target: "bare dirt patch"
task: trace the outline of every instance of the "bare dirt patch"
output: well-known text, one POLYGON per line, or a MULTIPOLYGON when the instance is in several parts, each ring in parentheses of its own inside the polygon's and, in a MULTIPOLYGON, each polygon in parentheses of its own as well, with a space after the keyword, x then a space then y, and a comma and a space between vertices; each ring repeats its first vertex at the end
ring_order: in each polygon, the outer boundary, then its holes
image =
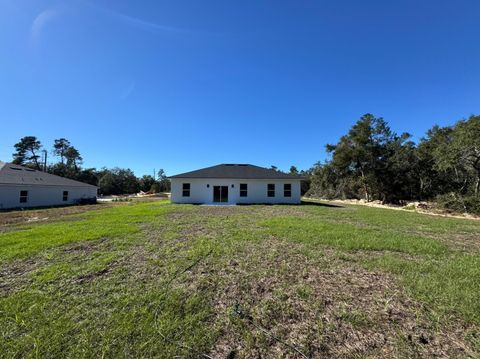
MULTIPOLYGON (((308 202, 317 202, 322 201, 323 203, 346 204, 361 205, 370 207, 388 209, 411 212, 413 211, 404 207, 406 206, 402 206, 390 204, 384 204, 379 201, 374 201, 368 202, 364 200, 358 200, 354 199, 346 200, 337 199, 333 200, 326 200, 310 198, 309 197, 308 202)), ((415 204, 410 204, 415 207, 415 212, 418 213, 427 215, 461 219, 480 220, 480 216, 472 214, 466 213, 453 213, 446 211, 442 211, 433 207, 434 206, 426 205, 427 206, 417 203, 413 203, 415 204)))
POLYGON ((0 294, 6 294, 21 290, 32 283, 32 275, 38 270, 57 263, 67 262, 72 264, 90 259, 93 252, 101 250, 102 246, 106 240, 106 237, 98 240, 93 240, 82 242, 78 242, 55 248, 48 250, 55 253, 54 257, 46 253, 33 257, 25 259, 19 259, 5 262, 0 265, 0 294))
MULTIPOLYGON (((101 288, 133 288, 132 292, 152 291, 164 294, 178 290, 187 297, 202 296, 208 308, 208 318, 199 325, 213 340, 203 352, 214 358, 307 358, 358 358, 362 357, 391 358, 417 357, 421 358, 474 357, 473 349, 465 337, 469 332, 478 334, 478 329, 457 319, 439 322, 430 308, 412 299, 394 275, 366 269, 361 264, 386 252, 351 251, 345 252, 307 242, 295 242, 274 237, 259 224, 263 219, 290 216, 314 216, 302 206, 240 206, 234 207, 172 206, 172 211, 140 225, 141 232, 125 238, 71 243, 28 260, 18 260, 0 267, 0 296, 27 287, 35 271, 45 269, 40 288, 59 288, 83 294, 101 288), (63 265, 72 272, 62 276, 63 265), (50 280, 50 269, 54 272, 50 280)), ((185 314, 196 316, 199 308, 194 308, 191 313, 177 312, 172 323, 185 314)), ((184 332, 172 330, 167 337, 182 338, 184 332)), ((413 260, 417 259, 415 255, 395 254, 413 260)), ((197 357, 198 351, 192 346, 191 355, 186 357, 197 357)), ((183 343, 180 339, 173 342, 180 350, 183 343)), ((160 340, 158 333, 153 333, 152 342, 160 340)), ((150 324, 141 330, 148 332, 150 324)))
POLYGON ((19 290, 24 286, 28 285, 28 276, 35 270, 42 267, 45 263, 44 261, 37 259, 33 258, 26 260, 20 260, 10 263, 3 264, 0 268, 0 295, 6 295, 14 291, 19 290))
POLYGON ((238 258, 229 260, 216 274, 222 277, 224 286, 218 291, 214 303, 222 334, 212 353, 213 357, 278 358, 294 358, 303 356, 285 345, 293 346, 310 358, 339 358, 373 356, 382 358, 403 357, 457 357, 466 355, 471 351, 461 334, 465 330, 460 323, 452 323, 450 328, 437 328, 429 321, 428 310, 409 298, 393 277, 384 273, 367 271, 350 263, 335 259, 336 255, 327 250, 322 258, 309 258, 303 254, 300 246, 280 242, 274 239, 251 248, 249 261, 238 258), (236 308, 240 308, 244 315, 235 315, 236 308))
MULTIPOLYGON (((447 324, 436 322, 429 308, 412 299, 394 276, 386 273, 366 270, 354 259, 358 255, 363 259, 380 255, 375 252, 361 252, 346 255, 329 248, 311 250, 302 244, 285 241, 276 238, 258 239, 239 249, 234 256, 227 255, 220 259, 207 258, 189 271, 190 278, 185 284, 193 292, 204 286, 212 287, 215 317, 211 322, 221 333, 211 353, 213 358, 299 358, 305 355, 310 358, 343 358, 372 356, 380 358, 427 357, 446 358, 472 356, 473 351, 464 334, 477 329, 454 319, 447 324)), ((238 214, 238 225, 254 229, 256 221, 249 220, 243 223, 242 214, 248 214, 258 219, 279 216, 306 216, 300 207, 276 206, 200 207, 191 212, 187 221, 184 213, 172 213, 169 218, 174 223, 182 225, 181 240, 187 243, 201 235, 222 236, 229 233, 221 223, 238 214), (211 216, 215 217, 219 224, 217 228, 207 225, 211 216), (197 217, 201 222, 196 222, 192 217, 197 217)))
POLYGON ((107 266, 97 271, 82 275, 76 278, 75 282, 78 284, 83 284, 83 283, 92 281, 107 274, 112 271, 112 270, 115 265, 114 263, 109 263, 107 266))
POLYGON ((104 209, 113 205, 111 204, 97 204, 93 205, 84 205, 61 207, 42 209, 33 209, 9 211, 5 212, 0 212, 0 230, 5 226, 17 224, 29 223, 54 220, 62 218, 69 215, 83 213, 88 211, 104 209))

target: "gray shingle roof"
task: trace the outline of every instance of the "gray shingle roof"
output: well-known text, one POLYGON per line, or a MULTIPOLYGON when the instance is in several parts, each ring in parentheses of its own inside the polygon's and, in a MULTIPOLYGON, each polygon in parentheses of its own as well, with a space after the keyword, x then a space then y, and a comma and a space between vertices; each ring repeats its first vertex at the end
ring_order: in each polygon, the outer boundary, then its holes
POLYGON ((279 172, 274 170, 248 164, 221 164, 214 166, 205 168, 172 176, 169 178, 219 178, 242 179, 292 179, 299 180, 303 179, 301 176, 279 172))
POLYGON ((0 185, 4 184, 25 185, 61 186, 76 187, 97 187, 85 183, 65 178, 51 174, 36 170, 13 164, 0 161, 0 185))

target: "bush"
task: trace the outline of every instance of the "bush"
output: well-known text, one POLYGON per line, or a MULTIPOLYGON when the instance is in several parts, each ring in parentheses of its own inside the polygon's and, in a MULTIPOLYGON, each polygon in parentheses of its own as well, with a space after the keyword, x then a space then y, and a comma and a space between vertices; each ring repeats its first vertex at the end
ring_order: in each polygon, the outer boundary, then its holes
POLYGON ((465 204, 469 213, 478 214, 480 214, 480 196, 474 196, 474 195, 465 198, 465 204))
POLYGON ((452 212, 468 213, 475 214, 480 214, 480 197, 475 195, 465 196, 461 196, 456 194, 452 192, 447 194, 437 196, 436 201, 437 206, 442 209, 452 212))
POLYGON ((96 204, 97 202, 96 196, 91 198, 82 198, 78 200, 77 199, 77 204, 83 205, 90 204, 96 204))
POLYGON ((112 202, 128 202, 132 201, 132 199, 127 197, 120 197, 116 198, 114 198, 113 197, 112 202))

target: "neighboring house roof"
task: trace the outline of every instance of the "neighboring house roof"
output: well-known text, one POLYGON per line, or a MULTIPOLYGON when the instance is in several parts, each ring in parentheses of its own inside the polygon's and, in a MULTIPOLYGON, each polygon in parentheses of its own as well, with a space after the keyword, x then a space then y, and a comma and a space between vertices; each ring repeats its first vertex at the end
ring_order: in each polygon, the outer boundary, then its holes
POLYGON ((97 187, 85 183, 69 179, 44 172, 9 163, 1 162, 0 160, 0 185, 6 184, 19 185, 34 185, 53 186, 86 187, 97 187))
POLYGON ((218 178, 241 179, 291 179, 300 180, 304 178, 294 174, 289 174, 249 164, 222 164, 201 169, 172 176, 169 178, 218 178))

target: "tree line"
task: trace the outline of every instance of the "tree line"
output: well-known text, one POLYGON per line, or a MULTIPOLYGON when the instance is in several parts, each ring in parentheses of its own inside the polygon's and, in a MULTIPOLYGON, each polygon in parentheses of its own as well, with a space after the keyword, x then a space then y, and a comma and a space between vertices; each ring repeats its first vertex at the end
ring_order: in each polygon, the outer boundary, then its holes
POLYGON ((98 186, 101 194, 106 195, 133 194, 140 191, 157 193, 170 191, 170 182, 162 168, 154 175, 145 175, 141 177, 136 177, 131 169, 116 168, 109 169, 104 167, 98 170, 95 168, 83 168, 83 159, 79 151, 71 144, 69 140, 62 138, 54 140, 52 148, 48 151, 35 136, 24 136, 19 142, 14 145, 15 150, 12 163, 44 171, 52 174, 98 186), (48 152, 52 155, 55 161, 46 165, 48 152))
POLYGON ((313 168, 308 170, 298 170, 296 166, 294 165, 291 166, 288 172, 280 170, 277 166, 273 165, 271 165, 270 169, 280 172, 299 176, 302 178, 301 185, 301 195, 303 196, 307 194, 310 188, 311 177, 313 172, 313 168))
POLYGON ((396 134, 384 119, 367 114, 359 119, 348 132, 335 144, 326 145, 326 149, 331 158, 323 163, 318 163, 309 171, 310 186, 307 195, 314 197, 330 198, 377 200, 387 203, 401 203, 407 201, 435 200, 438 204, 453 210, 480 213, 480 116, 472 116, 447 127, 433 126, 419 142, 415 143, 408 133, 396 134))
MULTIPOLYGON (((383 118, 368 114, 364 114, 337 143, 325 145, 330 159, 322 163, 316 163, 311 169, 299 171, 294 165, 290 169, 289 173, 302 175, 305 179, 302 183, 302 195, 320 198, 335 199, 363 199, 367 201, 377 200, 386 203, 403 203, 409 201, 434 201, 442 207, 456 211, 480 213, 480 116, 473 116, 457 121, 454 125, 443 127, 434 125, 418 143, 414 142, 410 134, 394 132, 383 118)), ((55 139, 50 152, 57 161, 43 169, 50 173, 99 186, 103 195, 136 193, 140 191, 162 192, 170 190, 170 183, 162 169, 155 176, 145 175, 138 179, 131 170, 119 168, 107 169, 83 168, 83 159, 79 151, 65 138, 55 139)), ((25 136, 15 146, 14 163, 42 170, 41 153, 48 153, 37 138, 33 136, 25 136)), ((275 165, 270 169, 279 170, 275 165)))

